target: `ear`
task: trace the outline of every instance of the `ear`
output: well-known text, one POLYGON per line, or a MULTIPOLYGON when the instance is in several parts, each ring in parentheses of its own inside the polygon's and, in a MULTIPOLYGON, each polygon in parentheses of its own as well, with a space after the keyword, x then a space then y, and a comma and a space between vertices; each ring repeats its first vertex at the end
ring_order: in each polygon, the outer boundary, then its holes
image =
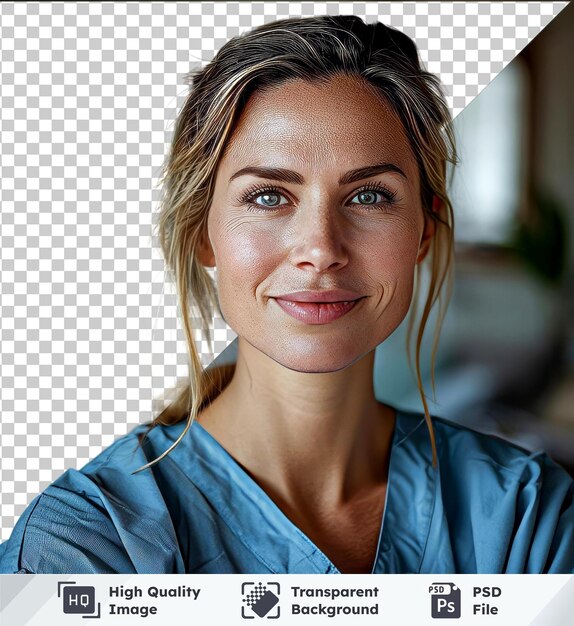
POLYGON ((197 260, 205 267, 215 267, 216 265, 215 257, 213 249, 208 235, 207 228, 205 228, 200 238, 199 243, 197 250, 197 260))
MULTIPOLYGON (((419 253, 417 257, 417 264, 421 263, 426 257, 430 249, 431 244, 436 232, 436 223, 434 219, 425 212, 424 216, 425 224, 423 233, 419 247, 419 253)), ((433 213, 439 214, 442 207, 442 201, 436 195, 433 197, 432 212, 433 213)))

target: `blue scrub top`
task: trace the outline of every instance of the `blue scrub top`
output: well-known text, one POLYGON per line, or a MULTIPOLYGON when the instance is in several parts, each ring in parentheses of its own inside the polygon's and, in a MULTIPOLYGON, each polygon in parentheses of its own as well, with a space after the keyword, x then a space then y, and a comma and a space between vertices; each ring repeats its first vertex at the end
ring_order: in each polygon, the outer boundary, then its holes
MULTIPOLYGON (((196 421, 181 443, 157 466, 134 475, 130 473, 161 454, 176 440, 186 424, 157 427, 151 430, 142 447, 138 444, 147 426, 141 425, 109 447, 81 470, 68 470, 31 503, 18 522, 9 540, 0 546, 0 573, 340 573, 330 559, 299 530, 213 437, 196 421)), ((432 451, 423 415, 397 411, 390 461, 387 496, 373 573, 574 573, 574 481, 544 453, 531 453, 498 438, 485 435, 440 418, 433 418, 439 458, 439 471, 432 469, 432 451)))

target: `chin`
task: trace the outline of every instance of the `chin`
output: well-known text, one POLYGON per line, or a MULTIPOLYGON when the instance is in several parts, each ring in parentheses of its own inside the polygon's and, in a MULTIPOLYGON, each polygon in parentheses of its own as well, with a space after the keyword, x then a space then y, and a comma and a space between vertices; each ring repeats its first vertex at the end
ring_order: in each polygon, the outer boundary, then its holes
POLYGON ((278 341, 273 341, 267 337, 262 341, 262 336, 258 337, 258 341, 252 341, 244 335, 240 335, 241 341, 255 350, 254 357, 257 353, 289 370, 304 373, 328 373, 340 371, 354 364, 375 347, 360 345, 358 338, 340 337, 335 341, 326 339, 309 341, 309 338, 284 338, 278 341))
POLYGON ((270 354, 266 355, 282 366, 290 370, 303 373, 329 373, 342 370, 352 365, 361 358, 362 355, 336 355, 330 354, 322 356, 316 353, 312 355, 304 355, 293 350, 292 355, 287 358, 283 355, 279 356, 270 354))

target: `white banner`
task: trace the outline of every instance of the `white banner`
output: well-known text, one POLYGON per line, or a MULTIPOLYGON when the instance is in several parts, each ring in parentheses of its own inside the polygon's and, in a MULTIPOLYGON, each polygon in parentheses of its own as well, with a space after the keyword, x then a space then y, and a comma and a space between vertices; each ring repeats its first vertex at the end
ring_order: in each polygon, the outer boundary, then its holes
POLYGON ((86 619, 97 620, 96 624, 171 624, 191 624, 236 626, 273 620, 285 625, 352 625, 371 624, 418 625, 449 623, 460 625, 483 624, 553 626, 566 626, 574 623, 574 575, 266 575, 87 575, 69 576, 47 575, 7 575, 0 577, 0 625, 5 626, 87 625, 86 619))

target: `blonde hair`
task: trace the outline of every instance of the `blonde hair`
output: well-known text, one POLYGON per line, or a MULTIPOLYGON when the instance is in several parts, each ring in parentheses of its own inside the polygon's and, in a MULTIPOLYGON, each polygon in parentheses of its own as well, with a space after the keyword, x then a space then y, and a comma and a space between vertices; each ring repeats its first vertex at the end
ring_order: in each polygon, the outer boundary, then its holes
MULTIPOLYGON (((415 363, 417 384, 422 400, 433 451, 433 466, 436 466, 436 443, 420 372, 420 350, 424 331, 431 309, 447 284, 446 302, 441 301, 435 333, 431 363, 433 394, 435 390, 434 368, 440 330, 452 287, 453 245, 453 213, 446 189, 447 162, 456 163, 456 155, 450 115, 438 78, 422 68, 415 44, 404 34, 381 23, 366 24, 357 16, 321 16, 287 19, 263 25, 228 41, 209 64, 185 78, 192 88, 176 122, 170 153, 160 180, 163 192, 157 226, 157 233, 168 271, 173 273, 188 350, 189 382, 173 401, 155 417, 150 427, 187 420, 186 427, 173 445, 159 457, 138 470, 144 469, 159 461, 179 443, 196 417, 231 381, 234 365, 204 369, 194 339, 189 307, 194 304, 198 307, 206 335, 215 308, 219 309, 215 286, 205 267, 198 260, 198 252, 207 233, 207 219, 217 168, 243 109, 252 94, 293 79, 320 81, 342 74, 359 77, 391 106, 403 123, 417 161, 421 180, 421 200, 426 217, 435 221, 436 230, 425 264, 430 258, 431 274, 429 289, 416 336, 415 363)), ((418 265, 415 271, 415 305, 408 325, 407 352, 412 372, 410 352, 419 282, 418 265)))

